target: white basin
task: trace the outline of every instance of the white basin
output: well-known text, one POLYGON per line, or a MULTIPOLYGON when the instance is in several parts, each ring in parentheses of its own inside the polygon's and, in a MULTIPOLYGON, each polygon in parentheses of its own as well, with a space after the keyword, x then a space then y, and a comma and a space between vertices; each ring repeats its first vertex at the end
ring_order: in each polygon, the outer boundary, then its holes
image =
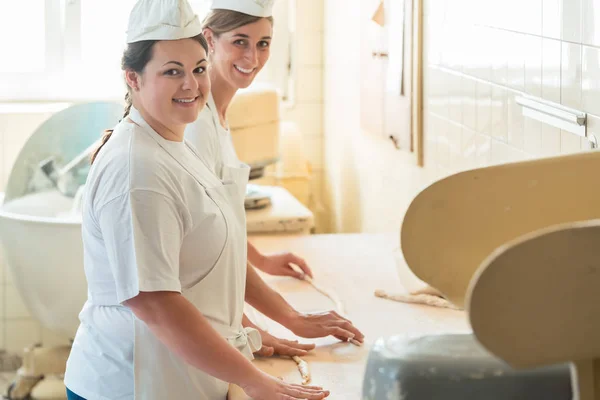
POLYGON ((73 338, 79 324, 78 315, 87 297, 87 285, 83 264, 83 248, 81 236, 81 214, 71 212, 74 200, 64 196, 57 191, 49 191, 24 196, 8 202, 0 207, 0 239, 4 253, 4 259, 14 284, 31 314, 46 328, 73 338))

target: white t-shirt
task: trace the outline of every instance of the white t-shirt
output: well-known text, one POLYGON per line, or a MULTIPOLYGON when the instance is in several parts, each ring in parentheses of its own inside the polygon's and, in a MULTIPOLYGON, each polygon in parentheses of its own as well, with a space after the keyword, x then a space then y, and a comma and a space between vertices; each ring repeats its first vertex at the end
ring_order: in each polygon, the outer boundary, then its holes
POLYGON ((194 148, 199 155, 217 176, 222 176, 221 169, 223 165, 234 166, 239 166, 241 162, 238 158, 234 147, 230 131, 221 125, 212 94, 210 94, 206 105, 199 114, 197 120, 186 127, 185 134, 185 138, 194 148))
POLYGON ((121 303, 134 297, 141 291, 172 291, 181 292, 182 288, 191 287, 210 272, 225 244, 227 233, 224 219, 219 209, 206 193, 204 187, 215 187, 223 184, 204 164, 186 142, 168 141, 156 133, 125 120, 118 124, 109 140, 100 152, 89 173, 83 203, 82 235, 84 248, 84 264, 88 287, 88 299, 80 314, 81 323, 76 335, 68 362, 65 383, 72 391, 89 400, 133 399, 134 383, 133 368, 134 314, 121 303), (186 240, 186 234, 193 231, 194 242, 186 240))

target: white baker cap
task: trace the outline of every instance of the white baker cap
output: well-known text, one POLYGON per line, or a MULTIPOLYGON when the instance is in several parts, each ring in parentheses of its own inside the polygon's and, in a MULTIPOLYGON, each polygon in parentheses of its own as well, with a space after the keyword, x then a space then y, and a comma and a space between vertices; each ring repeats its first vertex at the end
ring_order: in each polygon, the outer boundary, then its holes
POLYGON ((134 6, 130 14, 127 32, 127 43, 132 43, 147 40, 175 40, 194 37, 202 32, 202 27, 200 22, 187 0, 139 0, 134 6))
POLYGON ((249 15, 259 17, 272 17, 272 11, 275 0, 213 0, 212 2, 211 9, 223 9, 235 11, 249 15))

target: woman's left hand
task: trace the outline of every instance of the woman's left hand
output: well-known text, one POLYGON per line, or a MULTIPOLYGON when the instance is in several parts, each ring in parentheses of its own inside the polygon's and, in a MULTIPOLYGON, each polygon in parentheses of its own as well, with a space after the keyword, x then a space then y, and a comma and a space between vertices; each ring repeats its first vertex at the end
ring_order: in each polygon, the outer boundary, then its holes
POLYGON ((293 341, 277 338, 266 332, 259 329, 262 340, 262 348, 253 354, 256 356, 269 357, 274 355, 285 356, 303 356, 315 348, 315 344, 302 344, 297 341, 293 341))
POLYGON ((280 276, 290 276, 299 279, 304 279, 304 274, 313 277, 311 270, 303 259, 292 253, 285 252, 271 255, 265 255, 260 263, 256 267, 266 273, 271 275, 280 276), (296 273, 290 266, 290 264, 295 264, 305 273, 296 273))
POLYGON ((325 337, 331 335, 342 341, 346 341, 353 339, 361 343, 364 343, 364 335, 353 325, 351 321, 334 311, 320 313, 308 314, 297 313, 285 326, 290 329, 295 335, 306 338, 312 338, 325 337))

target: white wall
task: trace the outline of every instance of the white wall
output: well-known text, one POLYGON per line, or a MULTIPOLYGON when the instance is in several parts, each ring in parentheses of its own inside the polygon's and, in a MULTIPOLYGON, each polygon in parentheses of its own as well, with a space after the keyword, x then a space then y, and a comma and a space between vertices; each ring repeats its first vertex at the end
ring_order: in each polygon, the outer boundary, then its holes
POLYGON ((371 16, 358 13, 360 0, 327 0, 325 14, 325 141, 326 199, 332 211, 332 228, 338 231, 398 231, 407 206, 419 190, 434 180, 465 169, 517 160, 587 150, 587 140, 522 117, 515 102, 515 96, 524 93, 542 97, 590 113, 588 130, 600 134, 600 103, 597 99, 600 76, 600 4, 595 0, 424 0, 424 44, 425 48, 424 89, 425 100, 424 129, 425 168, 417 168, 404 153, 395 150, 386 142, 359 131, 359 86, 351 82, 369 78, 361 75, 357 51, 358 41, 354 36, 363 20, 371 16))

